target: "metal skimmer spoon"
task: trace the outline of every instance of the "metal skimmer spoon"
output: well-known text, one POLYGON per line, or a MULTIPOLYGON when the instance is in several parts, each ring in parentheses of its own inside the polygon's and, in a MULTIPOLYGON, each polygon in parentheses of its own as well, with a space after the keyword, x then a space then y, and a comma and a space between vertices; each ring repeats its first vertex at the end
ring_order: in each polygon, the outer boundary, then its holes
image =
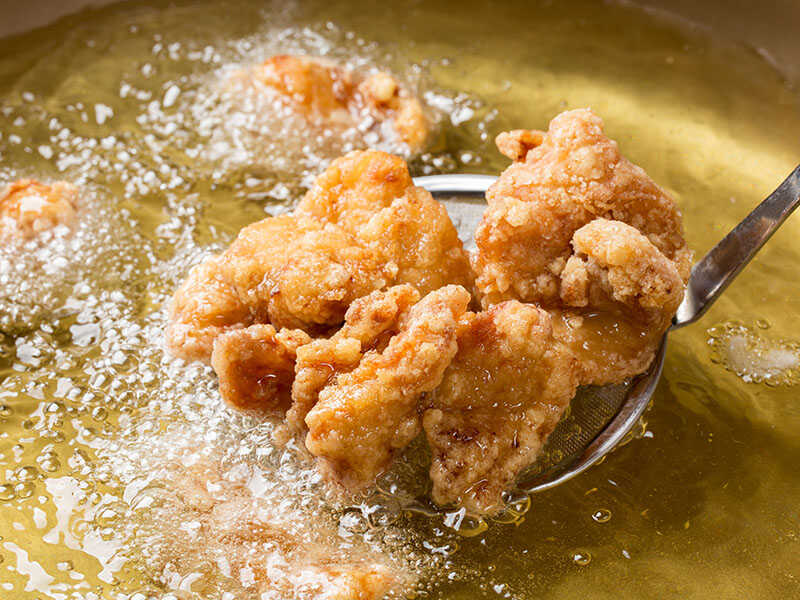
MULTIPOLYGON (((582 389, 571 403, 569 414, 550 436, 539 461, 521 476, 517 484, 518 490, 529 493, 549 489, 574 477, 602 459, 624 439, 639 421, 649 404, 660 377, 665 357, 667 334, 665 334, 654 359, 647 371, 626 384, 582 389)), ((730 232, 693 267, 684 298, 675 315, 670 331, 685 326, 700 318, 800 203, 800 165, 783 183, 730 232)), ((419 177, 413 181, 442 200, 468 248, 475 245, 472 236, 485 208, 484 193, 497 178, 484 175, 457 174, 419 177)))

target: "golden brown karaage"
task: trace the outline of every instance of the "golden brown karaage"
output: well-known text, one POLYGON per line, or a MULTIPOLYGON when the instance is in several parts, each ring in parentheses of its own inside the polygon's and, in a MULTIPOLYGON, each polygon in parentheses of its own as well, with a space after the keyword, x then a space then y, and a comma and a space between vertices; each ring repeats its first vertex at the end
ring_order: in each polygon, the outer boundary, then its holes
POLYGON ((290 214, 265 219, 244 228, 223 255, 229 280, 236 293, 248 308, 256 322, 269 322, 278 327, 302 328, 312 332, 323 331, 342 322, 347 307, 353 300, 390 284, 396 277, 397 267, 341 228, 299 215, 290 214))
POLYGON ((186 359, 209 360, 214 337, 223 331, 257 323, 271 323, 277 328, 285 327, 303 329, 313 333, 321 332, 340 323, 349 303, 369 292, 387 286, 394 278, 396 267, 383 261, 375 253, 335 226, 327 226, 308 218, 284 215, 266 219, 244 228, 228 249, 220 256, 212 257, 192 271, 188 279, 176 293, 171 308, 171 324, 167 335, 169 347, 174 354, 186 359))
POLYGON ((61 181, 49 185, 30 179, 22 179, 8 184, 0 194, 0 240, 19 239, 30 239, 44 231, 52 229, 60 225, 69 225, 75 219, 78 206, 78 190, 74 185, 61 181))
POLYGON ((191 269, 187 278, 176 291, 170 304, 170 320, 166 337, 167 348, 171 353, 188 361, 210 361, 214 340, 224 332, 248 326, 254 321, 251 314, 230 283, 226 271, 226 265, 223 256, 211 256, 191 269))
POLYGON ((581 384, 607 384, 621 381, 646 369, 682 298, 692 258, 684 240, 680 213, 672 200, 638 167, 621 157, 616 144, 602 133, 602 121, 588 109, 565 112, 553 119, 548 132, 520 130, 498 135, 498 148, 515 161, 486 194, 489 205, 476 233, 477 251, 473 261, 478 274, 476 283, 485 307, 508 297, 536 303, 551 312, 555 338, 571 347, 581 364, 581 384))
POLYGON ((383 138, 394 138, 406 145, 410 152, 420 151, 428 135, 429 127, 421 103, 391 75, 382 71, 370 73, 345 68, 326 58, 289 55, 277 55, 252 68, 235 72, 228 81, 228 87, 234 92, 243 92, 257 85, 260 92, 273 93, 284 105, 301 114, 312 124, 333 127, 353 127, 369 121, 369 128, 383 138))
POLYGON ((660 326, 674 314, 682 299, 684 284, 676 264, 659 251, 647 237, 634 228, 622 222, 603 219, 595 219, 575 232, 572 241, 574 253, 568 260, 562 273, 561 298, 565 305, 573 307, 585 307, 604 308, 610 303, 618 303, 626 306, 643 321, 660 326))
POLYGON ((256 324, 243 329, 235 329, 219 335, 214 341, 211 364, 218 376, 220 393, 224 400, 236 408, 285 412, 290 403, 292 384, 295 372, 295 359, 298 348, 312 341, 304 331, 284 328, 278 331, 270 324, 256 324))
POLYGON ((595 219, 577 231, 571 241, 575 252, 569 259, 562 273, 561 296, 564 308, 551 309, 556 337, 568 345, 579 359, 581 371, 581 384, 601 385, 620 382, 645 370, 652 361, 661 339, 682 299, 685 286, 676 264, 661 253, 651 241, 636 229, 619 221, 595 219))
MULTIPOLYGON (((503 494, 522 470, 533 463, 580 385, 618 383, 647 369, 682 298, 692 256, 683 240, 681 215, 674 203, 642 170, 624 159, 602 131, 602 121, 587 109, 556 116, 547 132, 520 130, 499 135, 498 147, 515 161, 487 192, 488 205, 476 235, 475 280, 458 235, 443 206, 413 183, 404 160, 375 150, 353 152, 333 162, 290 214, 264 220, 243 229, 227 251, 195 268, 174 298, 168 341, 173 351, 184 357, 211 359, 224 398, 235 407, 286 411, 286 423, 273 434, 278 443, 300 434, 326 477, 353 491, 366 487, 424 429, 432 454, 433 500, 440 504, 457 504, 474 513, 492 513, 502 508, 503 494), (474 289, 481 297, 483 312, 467 312, 474 289)), ((334 89, 348 77, 313 61, 280 76, 284 90, 294 90, 308 111, 333 114, 341 102, 334 89)), ((275 78, 282 65, 270 65, 275 78)))
POLYGON ((386 291, 378 291, 357 300, 350 306, 345 317, 345 324, 332 337, 318 339, 298 349, 294 383, 291 392, 292 405, 286 415, 286 422, 290 431, 300 434, 306 430, 305 418, 310 409, 317 403, 319 392, 339 375, 353 370, 367 352, 384 350, 389 339, 396 334, 401 320, 420 297, 416 289, 407 284, 393 287, 386 291))
POLYGON ((394 283, 411 283, 423 295, 446 284, 456 284, 472 289, 473 275, 463 246, 444 206, 422 188, 414 186, 405 161, 399 157, 376 151, 353 152, 335 162, 318 179, 298 205, 296 214, 310 216, 322 222, 338 226, 357 238, 387 262, 397 266, 394 283))
POLYGON ((463 287, 450 285, 430 293, 412 307, 400 321, 397 334, 390 338, 384 350, 367 351, 353 370, 341 374, 320 390, 317 403, 308 413, 305 420, 309 430, 306 440, 306 448, 319 459, 323 472, 350 489, 358 489, 367 485, 390 464, 393 457, 413 440, 421 429, 418 403, 422 394, 435 389, 457 350, 456 334, 458 321, 470 303, 470 295, 463 287))
POLYGON ((440 385, 430 396, 423 417, 423 425, 432 453, 431 478, 433 484, 432 497, 439 504, 457 504, 477 513, 495 512, 502 507, 501 495, 521 470, 533 463, 548 435, 552 432, 577 388, 579 373, 577 360, 569 348, 554 338, 550 316, 541 308, 516 301, 505 301, 477 314, 469 313, 461 320, 457 337, 458 351, 449 367, 445 371, 440 385))
POLYGON ((466 254, 445 209, 424 190, 414 187, 404 160, 378 151, 353 152, 333 162, 292 214, 268 218, 244 228, 223 255, 212 257, 193 270, 173 298, 167 344, 172 353, 188 360, 209 360, 214 338, 222 332, 258 323, 303 330, 312 335, 323 335, 342 323, 347 307, 358 298, 396 283, 413 283, 422 294, 449 283, 472 287, 472 278, 466 254))
POLYGON ((639 229, 675 266, 684 281, 688 276, 692 256, 684 241, 680 213, 672 199, 648 177, 645 172, 622 157, 615 142, 603 135, 603 121, 588 109, 564 112, 553 119, 547 132, 520 130, 499 134, 497 142, 499 148, 514 160, 487 193, 488 207, 476 233, 477 252, 474 261, 478 286, 486 306, 508 299, 539 303, 547 308, 559 304, 562 271, 573 252, 570 242, 578 229, 598 217, 620 221, 639 229))

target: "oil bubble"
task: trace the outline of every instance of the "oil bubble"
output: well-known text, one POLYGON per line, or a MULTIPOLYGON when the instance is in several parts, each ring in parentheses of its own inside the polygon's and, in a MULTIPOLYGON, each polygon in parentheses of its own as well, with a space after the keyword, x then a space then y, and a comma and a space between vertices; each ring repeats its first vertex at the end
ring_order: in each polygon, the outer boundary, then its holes
POLYGON ((57 569, 64 572, 73 570, 74 568, 73 563, 68 560, 64 560, 66 561, 61 561, 56 564, 57 569))
POLYGON ((15 473, 15 478, 19 481, 31 481, 37 479, 39 475, 37 468, 33 466, 23 466, 18 469, 15 473))
POLYGON ((352 510, 344 513, 339 520, 339 528, 350 534, 362 534, 369 529, 369 524, 368 520, 364 518, 360 510, 352 510))
POLYGON ((464 516, 456 530, 459 535, 463 537, 475 537, 487 531, 489 526, 487 522, 483 517, 475 516, 464 516))
POLYGON ((64 442, 66 438, 63 432, 59 430, 54 430, 52 431, 48 431, 42 434, 45 438, 56 444, 64 442))
POLYGON ((60 461, 54 456, 47 456, 39 461, 39 464, 42 470, 48 473, 53 473, 59 470, 61 467, 60 461))
POLYGON ((76 518, 76 519, 69 521, 69 530, 72 535, 81 540, 92 528, 90 523, 84 519, 76 518))
POLYGON ((522 523, 525 515, 530 508, 531 501, 529 496, 520 492, 518 495, 508 494, 505 499, 506 504, 500 512, 490 518, 492 522, 503 524, 518 525, 522 523))
POLYGON ((126 511, 126 505, 122 502, 115 502, 106 506, 98 507, 94 521, 97 526, 105 528, 113 526, 126 511))
POLYGON ((25 481, 17 484, 14 488, 15 493, 18 498, 23 499, 31 497, 34 493, 36 488, 35 484, 31 481, 25 481))
POLYGON ((369 524, 373 527, 387 527, 398 520, 400 513, 399 506, 394 506, 389 503, 385 504, 380 504, 373 507, 368 511, 368 516, 369 524))
POLYGON ((589 565, 592 559, 591 555, 585 551, 577 551, 572 554, 572 559, 575 564, 581 566, 585 566, 589 565))
POLYGON ((14 489, 11 485, 7 484, 0 484, 0 501, 8 501, 12 500, 16 497, 16 493, 14 489))
POLYGON ((612 517, 612 514, 610 510, 603 508, 596 510, 592 515, 593 520, 598 523, 606 523, 610 521, 612 517))

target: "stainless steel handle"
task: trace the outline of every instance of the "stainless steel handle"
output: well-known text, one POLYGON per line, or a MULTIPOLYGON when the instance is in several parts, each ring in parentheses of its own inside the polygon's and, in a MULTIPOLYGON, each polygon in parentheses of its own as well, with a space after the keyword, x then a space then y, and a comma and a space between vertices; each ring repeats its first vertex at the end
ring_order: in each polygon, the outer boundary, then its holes
POLYGON ((415 185, 422 187, 435 196, 483 196, 490 186, 498 178, 494 176, 474 174, 453 174, 449 175, 438 175, 417 177, 413 179, 415 185))
POLYGON ((800 166, 798 166, 773 193, 762 202, 693 267, 684 299, 675 316, 672 328, 677 329, 695 321, 700 318, 787 218, 800 204, 800 166))

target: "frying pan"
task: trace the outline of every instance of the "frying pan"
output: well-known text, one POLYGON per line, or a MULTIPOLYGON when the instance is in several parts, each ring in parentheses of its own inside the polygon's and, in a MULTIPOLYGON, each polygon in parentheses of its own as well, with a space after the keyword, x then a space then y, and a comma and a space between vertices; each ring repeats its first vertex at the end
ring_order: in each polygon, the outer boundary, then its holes
MULTIPOLYGON (((748 0, 657 0, 642 1, 626 0, 616 0, 620 4, 639 6, 669 19, 684 21, 692 26, 713 30, 714 35, 749 45, 762 55, 785 75, 789 81, 800 83, 800 36, 797 31, 800 20, 800 2, 793 0, 763 0, 759 3, 748 0)), ((87 7, 98 7, 115 3, 117 0, 30 0, 24 3, 17 0, 0 0, 0 36, 8 36, 42 26, 87 7)))

